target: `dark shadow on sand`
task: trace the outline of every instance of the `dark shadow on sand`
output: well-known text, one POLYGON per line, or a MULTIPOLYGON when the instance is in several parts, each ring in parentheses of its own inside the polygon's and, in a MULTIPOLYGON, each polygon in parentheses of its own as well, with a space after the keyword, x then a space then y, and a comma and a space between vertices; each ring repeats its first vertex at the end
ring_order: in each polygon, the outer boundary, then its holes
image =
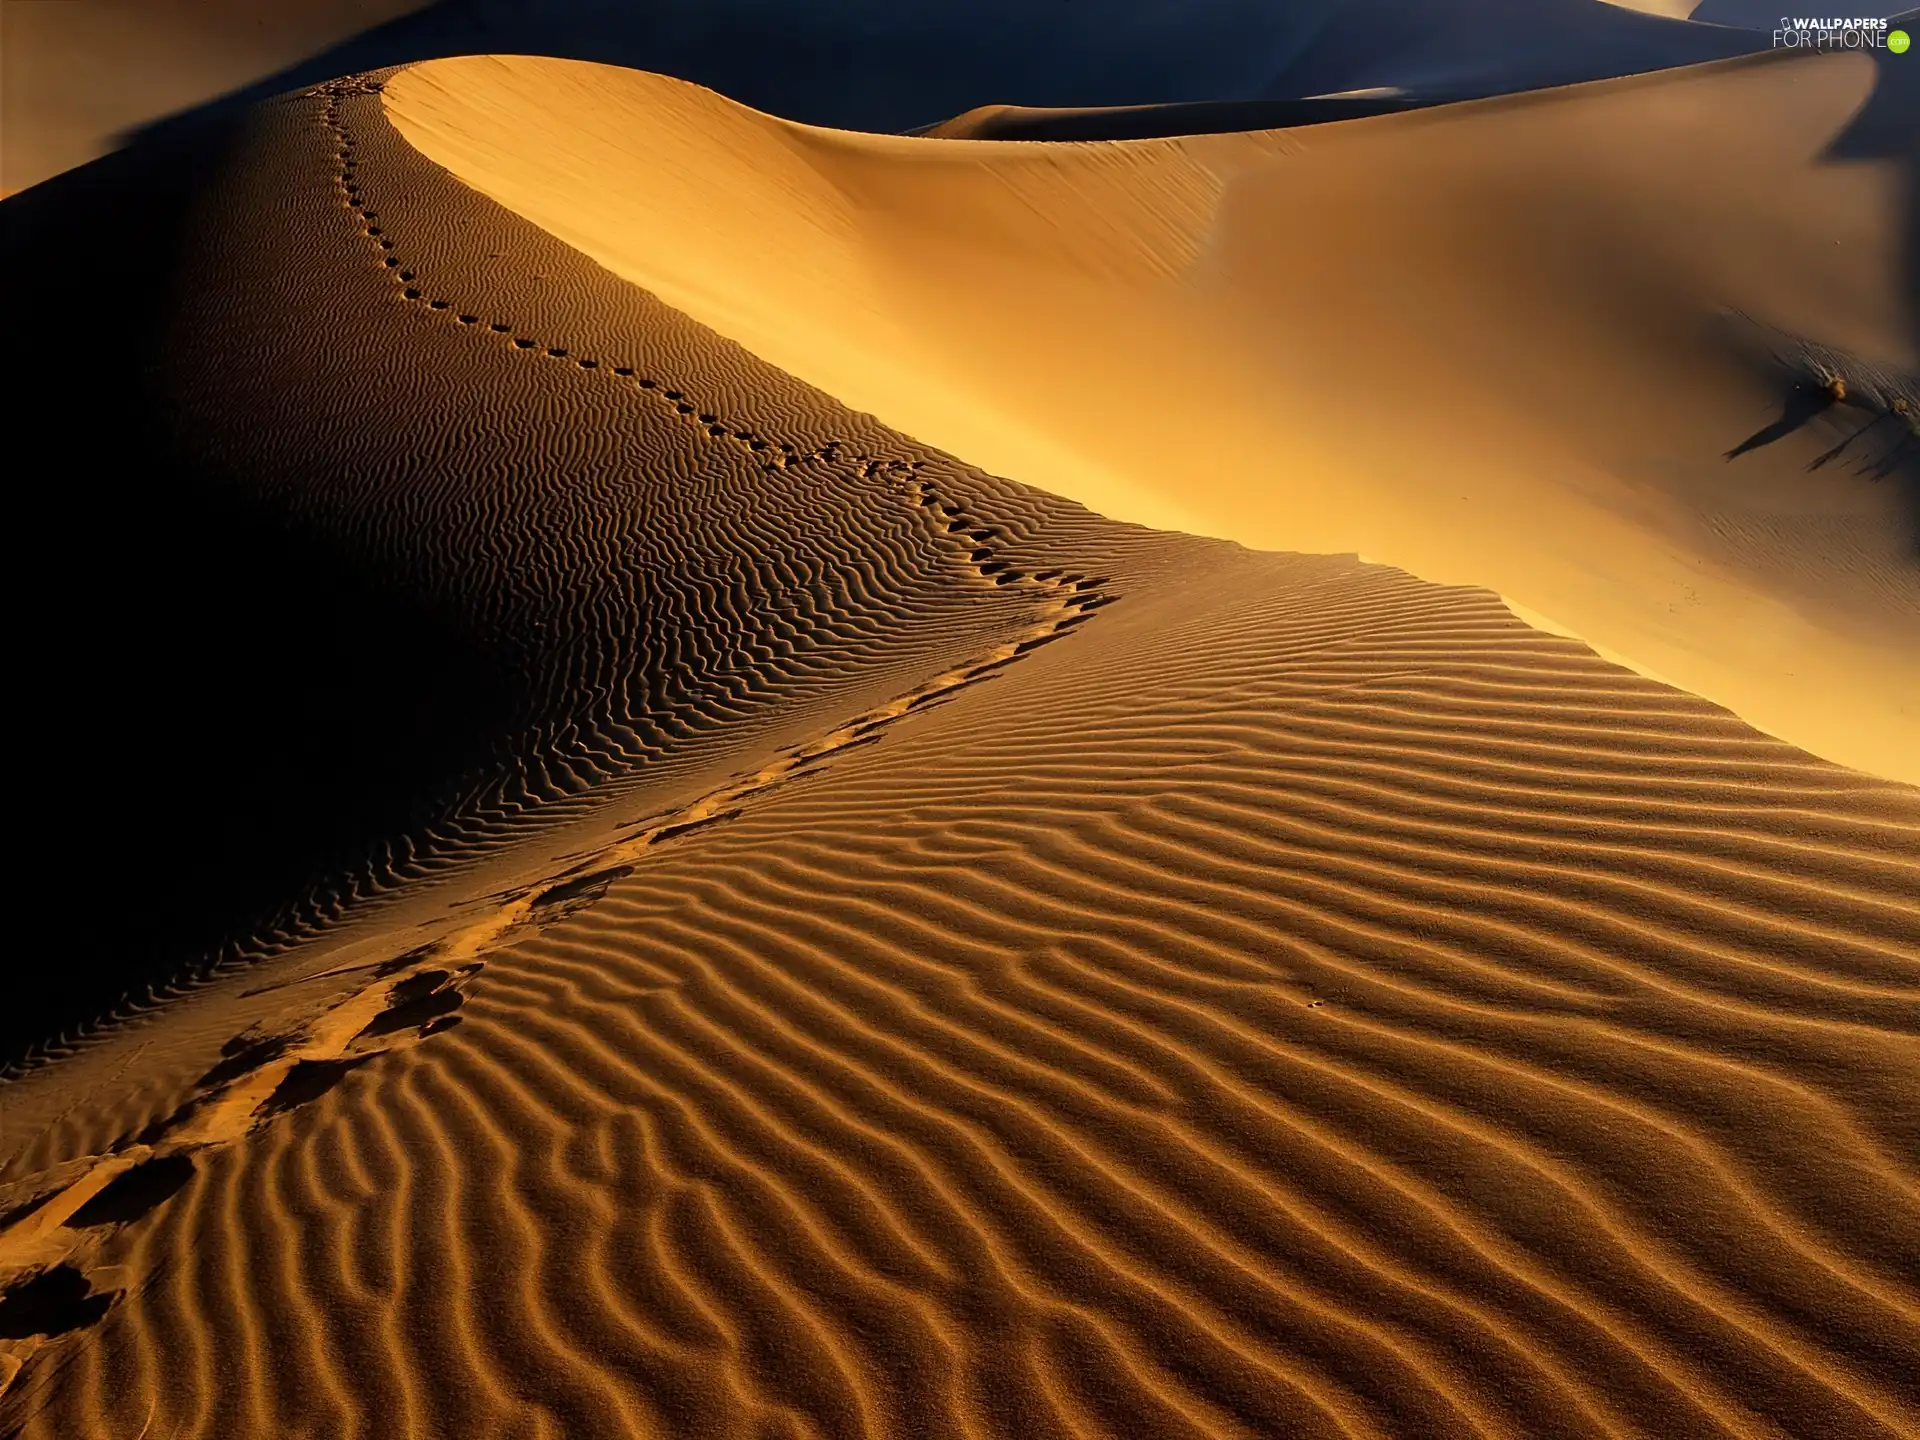
POLYGON ((5 265, 13 580, 14 832, 30 857, 25 887, 46 943, 20 940, 0 1017, 0 1063, 14 1058, 254 929, 319 878, 353 868, 379 838, 406 833, 439 813, 447 790, 488 760, 511 703, 503 664, 458 626, 344 553, 311 526, 210 475, 202 460, 183 455, 161 374, 179 250, 204 186, 222 164, 234 132, 224 115, 181 125, 0 203, 0 265, 5 265))
POLYGON ((99 1322, 113 1303, 113 1294, 90 1294, 90 1283, 80 1271, 64 1264, 38 1272, 0 1292, 0 1340, 16 1340, 36 1336, 57 1337, 99 1322))
MULTIPOLYGON (((1876 69, 1876 84, 1866 104, 1830 146, 1824 160, 1831 163, 1892 160, 1898 164, 1903 234, 1900 240, 1901 291, 1912 349, 1920 354, 1920 53, 1910 49, 1904 56, 1885 51, 1871 52, 1876 69)), ((1920 563, 1920 436, 1915 436, 1910 415, 1875 427, 1875 443, 1886 445, 1866 461, 1876 478, 1891 479, 1900 489, 1908 517, 1912 559, 1920 563)), ((1919 7, 1889 18, 1888 24, 1920 39, 1919 7)), ((1909 405, 1920 405, 1920 396, 1908 396, 1909 405)), ((1830 452, 1822 461, 1839 458, 1830 452)))
POLYGON ((171 1198, 193 1178, 195 1167, 192 1157, 184 1152, 149 1158, 122 1172, 76 1210, 66 1223, 79 1228, 128 1223, 142 1218, 171 1198))

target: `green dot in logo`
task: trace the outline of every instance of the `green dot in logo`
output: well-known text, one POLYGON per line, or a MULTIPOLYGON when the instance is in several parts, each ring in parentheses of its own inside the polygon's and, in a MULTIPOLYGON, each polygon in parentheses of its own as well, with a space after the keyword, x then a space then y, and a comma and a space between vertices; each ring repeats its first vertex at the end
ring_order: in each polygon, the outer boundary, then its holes
POLYGON ((1910 38, 1904 30, 1893 30, 1888 34, 1886 42, 1887 48, 1895 54, 1905 53, 1910 45, 1910 38))

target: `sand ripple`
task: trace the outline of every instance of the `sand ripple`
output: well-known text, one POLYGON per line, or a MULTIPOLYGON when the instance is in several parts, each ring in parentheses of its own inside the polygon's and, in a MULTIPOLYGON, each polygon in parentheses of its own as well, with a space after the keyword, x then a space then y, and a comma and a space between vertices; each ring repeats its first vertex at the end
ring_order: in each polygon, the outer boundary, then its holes
MULTIPOLYGON (((1277 556, 1124 528, 866 430, 837 450, 821 416, 755 415, 755 396, 656 385, 611 347, 582 357, 549 325, 525 363, 609 389, 771 481, 825 470, 869 526, 828 524, 780 488, 733 509, 693 488, 685 518, 844 546, 846 586, 738 673, 737 700, 805 692, 812 673, 865 676, 819 695, 818 724, 776 757, 674 805, 602 784, 601 757, 675 748, 735 723, 729 687, 589 710, 599 729, 541 732, 551 775, 497 808, 503 846, 547 790, 632 809, 614 841, 483 908, 433 946, 395 954, 296 1035, 235 1034, 177 1109, 158 1105, 165 1047, 201 1044, 191 1004, 151 1022, 152 1042, 7 1153, 0 1262, 46 1264, 40 1289, 6 1294, 0 1432, 177 1440, 240 1436, 1213 1437, 1895 1437, 1920 1433, 1920 1022, 1920 801, 1912 790, 1814 760, 1709 705, 1521 624, 1488 592, 1438 587, 1350 559, 1277 556), (994 622, 940 627, 971 605, 994 622)), ((648 615, 664 677, 679 676, 766 604, 692 579, 648 615)), ((384 299, 436 334, 520 349, 425 263, 384 299)), ((307 98, 334 142, 336 219, 353 210, 347 88, 307 98)), ((613 637, 602 599, 556 617, 613 637)), ((9 1092, 47 1109, 57 1065, 9 1092)))

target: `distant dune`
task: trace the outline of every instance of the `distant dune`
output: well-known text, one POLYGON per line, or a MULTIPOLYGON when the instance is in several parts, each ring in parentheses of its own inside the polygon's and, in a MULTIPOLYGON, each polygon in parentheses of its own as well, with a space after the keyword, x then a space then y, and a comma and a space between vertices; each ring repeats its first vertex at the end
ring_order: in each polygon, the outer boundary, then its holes
MULTIPOLYGON (((479 56, 331 78, 258 106, 216 107, 0 204, 15 350, 16 527, 34 549, 16 645, 25 733, 14 795, 38 940, 17 943, 0 1044, 0 1434, 18 1440, 525 1437, 1507 1440, 1902 1440, 1920 1429, 1920 792, 1911 766, 1918 599, 1910 83, 1855 57, 1749 59, 1547 93, 1215 134, 1219 103, 1296 105, 1367 79, 1330 61, 1291 94, 973 93, 947 112, 1000 139, 855 135, 776 119, 682 80, 571 60, 479 56), (1167 138, 1038 142, 1034 126, 1169 126, 1167 138)), ((1551 76, 1519 45, 1481 59, 1511 89, 1551 76)), ((1410 30, 1405 57, 1447 75, 1453 42, 1410 30)), ((1610 9, 1643 38, 1705 29, 1610 9)))

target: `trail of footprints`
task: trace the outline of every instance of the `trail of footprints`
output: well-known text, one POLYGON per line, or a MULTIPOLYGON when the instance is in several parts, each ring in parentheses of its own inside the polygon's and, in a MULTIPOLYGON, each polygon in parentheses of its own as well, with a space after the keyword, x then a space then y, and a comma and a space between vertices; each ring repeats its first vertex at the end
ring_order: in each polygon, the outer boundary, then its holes
POLYGON ((677 808, 622 823, 626 836, 538 884, 489 897, 493 908, 441 941, 367 967, 371 980, 296 1032, 236 1034, 181 1107, 100 1155, 73 1160, 44 1176, 32 1197, 0 1214, 0 1394, 13 1383, 32 1354, 49 1341, 97 1323, 133 1283, 123 1266, 97 1264, 110 1235, 156 1210, 192 1181, 201 1153, 240 1140, 254 1129, 319 1098, 359 1065, 452 1029, 486 953, 596 901, 653 847, 737 814, 753 799, 813 770, 835 753, 872 742, 892 723, 995 673, 1027 653, 1065 635, 1113 600, 1105 579, 1053 568, 1028 573, 1000 558, 995 544, 1004 534, 938 494, 920 474, 923 462, 865 456, 837 439, 808 452, 730 424, 658 379, 528 337, 429 295, 360 197, 354 143, 339 113, 343 98, 379 92, 379 83, 348 78, 307 93, 325 100, 324 121, 336 143, 337 185, 406 300, 446 314, 458 325, 491 331, 517 349, 605 374, 666 405, 714 439, 746 448, 769 471, 806 463, 856 461, 863 477, 887 483, 928 518, 935 535, 983 583, 1032 590, 1037 610, 1030 628, 964 665, 955 667, 677 808))
MULTIPOLYGON (((346 125, 341 102, 352 96, 377 95, 382 83, 349 77, 314 88, 306 96, 323 100, 322 121, 334 146, 335 182, 343 203, 380 254, 379 259, 404 300, 446 316, 451 323, 500 337, 500 342, 529 355, 571 364, 582 370, 602 374, 648 397, 712 438, 745 450, 768 472, 810 463, 856 461, 864 478, 885 480, 896 485, 917 474, 923 462, 873 457, 857 452, 850 443, 835 439, 806 452, 789 442, 773 440, 747 427, 735 425, 658 377, 640 374, 634 365, 576 353, 572 347, 518 332, 516 325, 458 308, 453 301, 430 294, 420 276, 396 250, 396 243, 379 222, 381 216, 362 198, 357 145, 346 125)), ((1018 578, 1001 566, 987 573, 1002 574, 1018 578)))
POLYGON ((1053 568, 1026 573, 1000 557, 995 545, 1005 534, 939 495, 921 473, 925 461, 871 456, 836 438, 808 452, 727 421, 658 377, 639 374, 636 366, 573 353, 572 347, 517 333, 514 324, 456 308, 453 301, 429 294, 421 277, 395 251, 395 243, 361 195, 356 144, 341 109, 348 97, 378 95, 383 87, 379 81, 349 76, 306 91, 307 98, 322 100, 322 122, 334 145, 335 181, 342 203, 373 243, 404 300, 447 315, 454 324, 495 334, 515 349, 606 376, 663 405, 714 440, 744 448, 768 472, 811 463, 855 462, 863 478, 884 482, 931 519, 935 533, 968 569, 995 587, 1019 586, 1032 590, 1040 611, 1030 632, 799 748, 754 776, 728 786, 667 817, 632 823, 646 828, 630 845, 642 846, 729 814, 739 802, 790 777, 835 751, 863 741, 901 715, 996 670, 1020 656, 1066 633, 1115 597, 1102 590, 1108 579, 1053 568))
MULTIPOLYGON (((199 1152, 239 1141, 257 1127, 321 1097, 353 1070, 386 1052, 416 1044, 458 1026, 468 989, 486 965, 481 956, 597 901, 652 848, 740 813, 753 800, 814 769, 836 753, 872 742, 894 722, 995 673, 1036 648, 1063 636, 1111 601, 1098 578, 1051 571, 1022 575, 989 559, 975 562, 995 582, 1044 586, 1046 598, 1026 632, 780 755, 763 767, 673 809, 622 823, 625 837, 535 885, 491 896, 492 908, 443 940, 367 967, 371 980, 300 1030, 281 1034, 247 1031, 233 1037, 181 1107, 100 1155, 71 1162, 45 1177, 40 1192, 0 1216, 0 1394, 42 1344, 101 1320, 130 1281, 122 1266, 95 1264, 109 1235, 162 1205, 194 1177, 199 1152)), ((907 482, 916 503, 945 517, 945 530, 974 542, 984 530, 916 481, 907 482)))
MULTIPOLYGON (((857 462, 863 478, 879 481, 937 513, 936 530, 980 577, 1002 587, 1031 582, 1062 593, 1087 585, 1086 577, 1049 571, 1028 576, 993 555, 993 527, 969 521, 959 508, 935 499, 920 473, 924 462, 867 456, 845 441, 832 441, 811 450, 771 440, 747 428, 729 425, 659 378, 639 375, 633 366, 573 356, 569 347, 551 345, 515 332, 513 325, 455 309, 453 302, 426 294, 416 273, 394 252, 395 244, 360 191, 355 145, 340 111, 341 102, 348 97, 378 95, 381 83, 349 77, 306 91, 307 98, 324 100, 323 116, 335 163, 333 181, 342 205, 365 234, 402 299, 445 316, 450 324, 472 328, 530 356, 567 362, 617 381, 667 407, 679 419, 704 431, 711 439, 746 449, 768 472, 813 463, 857 462)), ((145 1003, 126 996, 115 1008, 116 1020, 147 1012, 212 978, 291 949, 320 933, 362 891, 350 881, 344 893, 303 896, 285 914, 202 968, 194 978, 149 990, 145 1003)), ((33 1064, 75 1053, 91 1026, 45 1043, 33 1064)), ((0 1067, 0 1081, 32 1065, 0 1067)), ((1094 596, 1082 608, 1106 602, 1094 596)))
POLYGON ((276 1034, 244 1031, 224 1045, 221 1057, 196 1083, 193 1094, 171 1114, 118 1141, 105 1154, 76 1159, 39 1178, 38 1193, 0 1215, 0 1394, 12 1384, 29 1358, 46 1342, 99 1321, 133 1279, 122 1266, 96 1264, 112 1233, 147 1216, 192 1181, 201 1152, 236 1141, 261 1124, 322 1096, 352 1070, 389 1050, 403 1048, 457 1025, 467 986, 485 963, 464 958, 490 940, 490 919, 429 950, 412 952, 374 966, 373 981, 296 1031, 276 1034))
POLYGON ((429 293, 422 279, 395 250, 395 244, 361 196, 356 143, 346 124, 341 105, 348 97, 378 95, 382 83, 352 76, 316 87, 306 95, 322 101, 322 121, 334 145, 335 179, 342 203, 373 243, 404 300, 447 315, 454 324, 495 334, 515 349, 609 377, 664 406, 714 440, 744 448, 768 472, 810 463, 856 462, 862 477, 886 483, 931 518, 935 533, 973 574, 997 587, 1019 586, 1032 590, 1040 611, 1032 630, 966 666, 941 674, 912 692, 790 752, 754 776, 736 782, 668 816, 633 822, 642 833, 622 849, 641 847, 731 814, 747 797, 774 786, 839 749, 865 741, 896 718, 988 674, 1070 630, 1116 597, 1101 590, 1107 579, 1051 568, 1026 573, 1000 557, 995 546, 1004 534, 938 494, 922 474, 924 461, 870 456, 837 439, 807 451, 727 421, 658 377, 643 375, 631 364, 575 354, 571 347, 518 333, 509 321, 490 320, 429 293))

